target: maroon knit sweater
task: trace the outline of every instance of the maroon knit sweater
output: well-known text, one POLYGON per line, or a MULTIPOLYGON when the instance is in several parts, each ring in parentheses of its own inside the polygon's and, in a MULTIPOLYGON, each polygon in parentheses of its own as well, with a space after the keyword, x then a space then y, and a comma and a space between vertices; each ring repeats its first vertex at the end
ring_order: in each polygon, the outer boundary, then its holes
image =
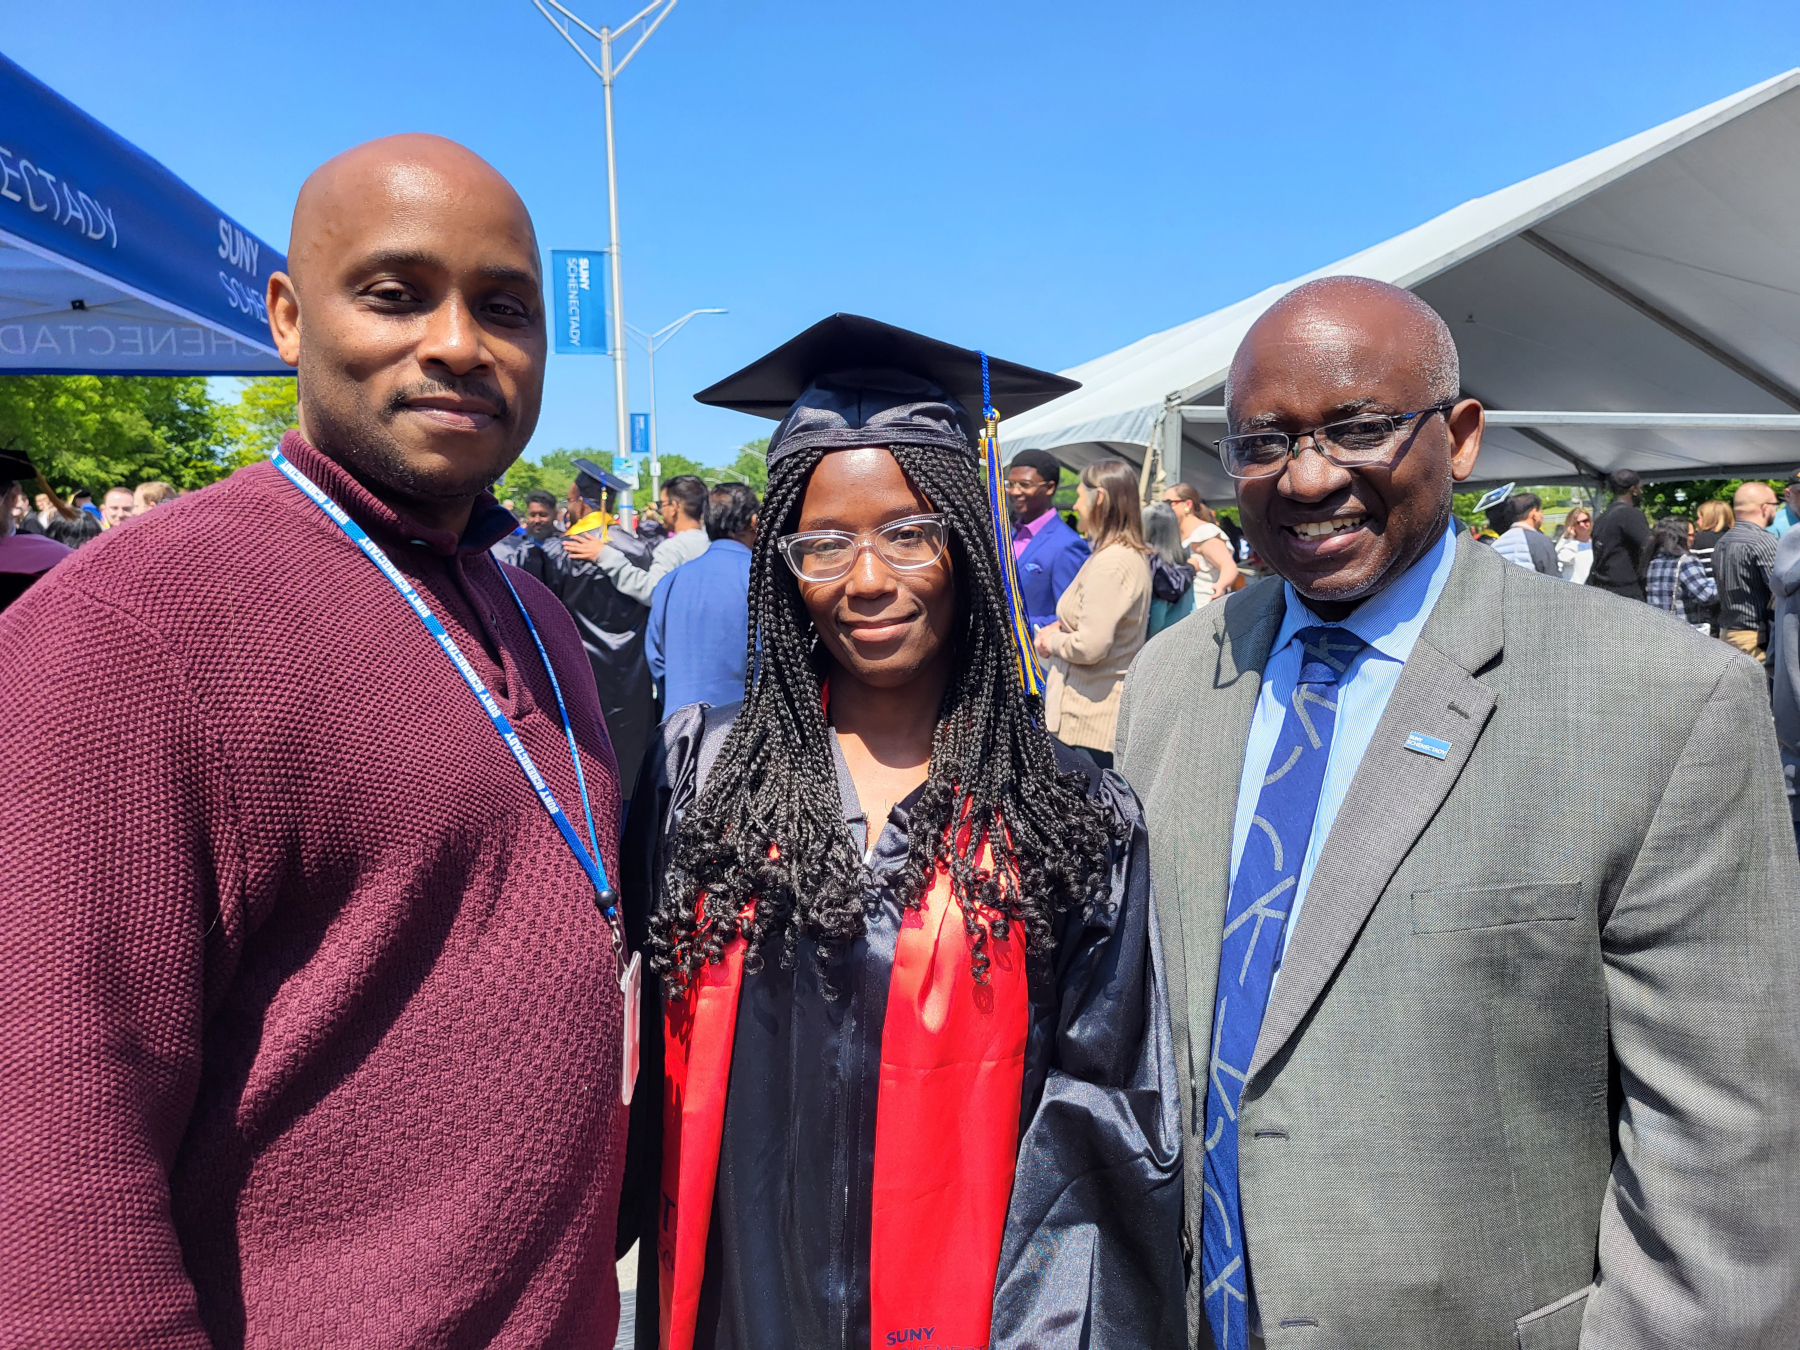
MULTIPOLYGON (((266 463, 115 529, 68 559, 0 618, 0 987, 0 1346, 611 1347, 618 1315, 613 1245, 626 1115, 618 1106, 621 1003, 611 944, 590 886, 473 696, 392 587, 324 514, 266 463)), ((488 499, 462 539, 409 524, 292 432, 285 453, 367 529, 413 581, 492 689, 579 829, 580 799, 551 687, 488 547, 508 523, 488 499)), ((617 876, 618 779, 585 656, 572 621, 546 589, 513 570, 570 703, 609 876, 617 876)))

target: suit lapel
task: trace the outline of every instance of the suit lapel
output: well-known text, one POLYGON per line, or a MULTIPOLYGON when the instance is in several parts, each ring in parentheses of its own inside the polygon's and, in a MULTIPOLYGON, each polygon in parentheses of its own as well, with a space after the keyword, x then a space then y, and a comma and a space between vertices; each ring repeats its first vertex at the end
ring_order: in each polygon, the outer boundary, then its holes
POLYGON ((1493 710, 1494 694, 1474 676, 1497 658, 1503 649, 1502 604, 1508 564, 1463 533, 1448 580, 1403 669, 1324 845, 1267 1009, 1248 1075, 1253 1081, 1293 1035, 1336 972, 1396 869, 1438 810, 1459 777, 1493 710), (1408 736, 1415 732, 1450 744, 1442 761, 1404 748, 1408 736))

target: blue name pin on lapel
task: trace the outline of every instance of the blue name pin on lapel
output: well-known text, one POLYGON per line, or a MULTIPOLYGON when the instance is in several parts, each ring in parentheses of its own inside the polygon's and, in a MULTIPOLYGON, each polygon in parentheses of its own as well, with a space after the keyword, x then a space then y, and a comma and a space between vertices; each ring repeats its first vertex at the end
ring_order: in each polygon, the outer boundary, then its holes
POLYGON ((1417 732, 1409 733, 1404 745, 1405 749, 1439 760, 1445 760, 1451 748, 1451 744, 1447 741, 1427 736, 1417 732))

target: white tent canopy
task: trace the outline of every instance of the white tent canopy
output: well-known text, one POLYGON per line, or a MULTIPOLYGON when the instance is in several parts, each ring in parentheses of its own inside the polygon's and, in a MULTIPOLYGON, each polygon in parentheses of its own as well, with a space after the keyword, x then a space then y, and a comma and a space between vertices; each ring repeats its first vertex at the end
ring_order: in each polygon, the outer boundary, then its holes
POLYGON ((1800 461, 1800 157, 1800 70, 1794 70, 1644 133, 1454 209, 1358 254, 1064 372, 1084 387, 1002 425, 1003 452, 1042 447, 1072 466, 1115 455, 1141 464, 1153 446, 1170 481, 1189 481, 1211 499, 1228 499, 1233 489, 1209 447, 1224 432, 1218 407, 1230 359, 1249 326, 1280 296, 1305 281, 1328 275, 1362 275, 1410 288, 1450 323, 1461 357, 1464 390, 1494 410, 1513 410, 1490 427, 1475 474, 1481 483, 1580 481, 1625 466, 1652 478, 1726 476, 1787 470, 1800 461), (1692 414, 1739 415, 1723 427, 1692 414))

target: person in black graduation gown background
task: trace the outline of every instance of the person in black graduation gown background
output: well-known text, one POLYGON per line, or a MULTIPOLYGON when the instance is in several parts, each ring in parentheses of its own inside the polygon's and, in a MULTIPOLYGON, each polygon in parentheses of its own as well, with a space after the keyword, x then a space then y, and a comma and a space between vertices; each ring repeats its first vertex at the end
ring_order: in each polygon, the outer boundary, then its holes
MULTIPOLYGON (((628 938, 660 978, 662 997, 646 996, 643 1066, 633 1108, 619 1247, 640 1242, 638 1344, 676 1350, 1180 1346, 1185 1340, 1178 1097, 1140 807, 1125 781, 1061 747, 1043 730, 1041 701, 1022 687, 1012 614, 976 446, 983 385, 980 355, 856 316, 835 315, 698 398, 782 420, 770 443, 768 491, 751 570, 749 685, 742 705, 678 709, 651 744, 630 809, 620 867, 628 938)), ((1075 386, 1058 377, 990 360, 991 403, 1012 415, 1075 386)))
POLYGON ((619 590, 600 564, 573 556, 564 548, 567 537, 598 530, 606 547, 616 549, 633 567, 649 570, 651 546, 617 521, 617 495, 630 486, 588 459, 576 459, 577 476, 570 492, 571 504, 578 503, 587 511, 572 522, 567 534, 548 537, 539 548, 522 550, 502 559, 532 574, 555 594, 574 619, 586 650, 623 786, 627 795, 656 723, 655 698, 644 642, 649 608, 619 590))

